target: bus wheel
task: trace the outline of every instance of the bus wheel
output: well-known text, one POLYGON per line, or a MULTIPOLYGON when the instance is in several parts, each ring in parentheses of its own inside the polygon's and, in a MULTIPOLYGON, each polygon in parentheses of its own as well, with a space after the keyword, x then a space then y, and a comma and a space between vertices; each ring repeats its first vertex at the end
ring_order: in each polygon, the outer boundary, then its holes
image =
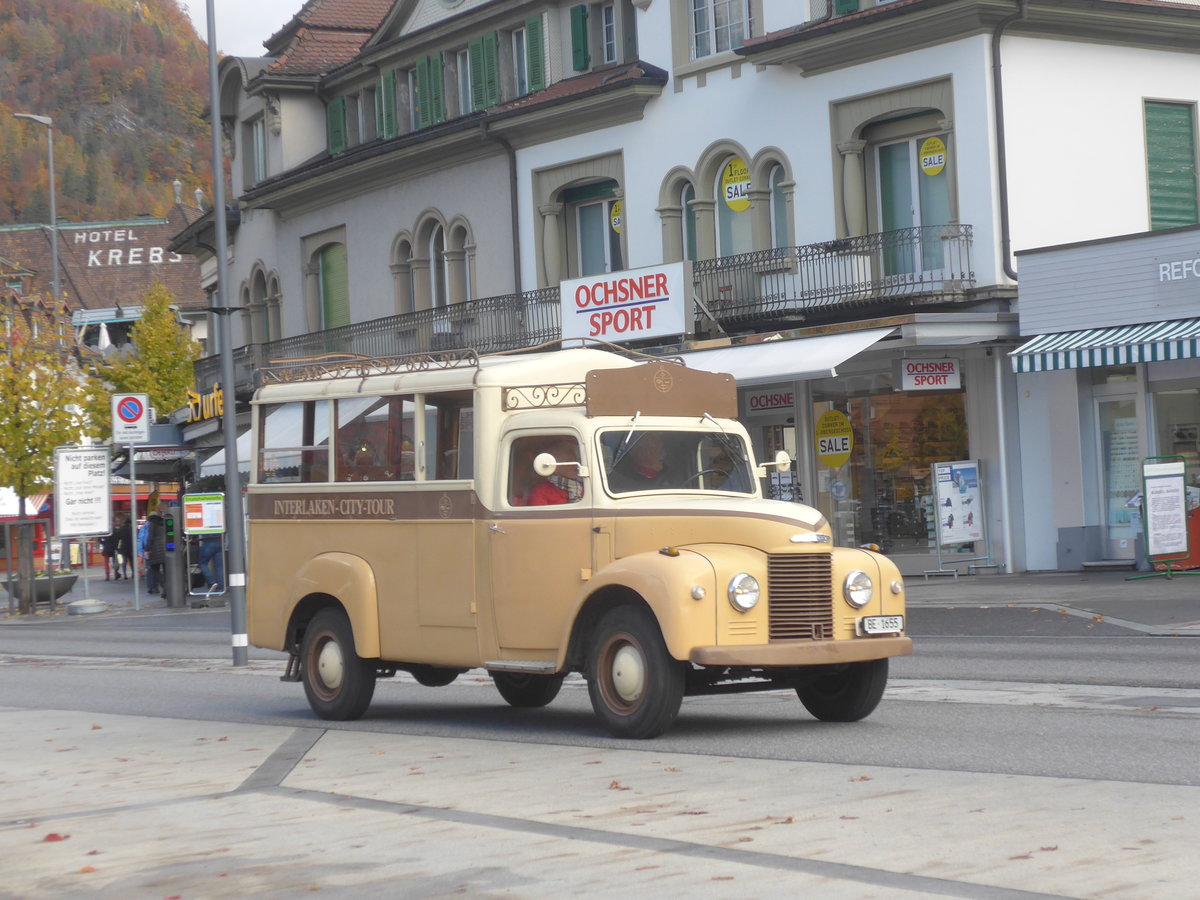
POLYGON ((493 672, 491 676, 496 687, 503 699, 510 705, 517 708, 538 708, 546 706, 555 699, 561 688, 565 675, 537 675, 521 673, 493 672))
POLYGON ((672 723, 679 712, 685 685, 685 665, 670 657, 656 622, 649 612, 637 607, 623 606, 609 611, 601 620, 594 634, 587 670, 589 693, 594 713, 614 736, 640 739, 660 736, 672 723))
POLYGON ((355 651, 351 626, 344 611, 326 608, 317 613, 305 631, 302 648, 302 678, 307 698, 314 712, 323 719, 350 720, 360 718, 369 706, 375 687, 375 673, 373 667, 360 658, 355 651))
POLYGON ((888 674, 888 659, 882 659, 828 667, 828 671, 819 674, 809 682, 795 688, 802 705, 818 720, 834 722, 853 722, 865 718, 877 707, 886 686, 888 674))

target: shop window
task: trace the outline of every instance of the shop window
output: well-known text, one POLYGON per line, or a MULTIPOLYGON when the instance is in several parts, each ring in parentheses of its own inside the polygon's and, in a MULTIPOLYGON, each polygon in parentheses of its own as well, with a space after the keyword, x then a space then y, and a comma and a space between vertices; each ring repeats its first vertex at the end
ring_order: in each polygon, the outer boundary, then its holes
MULTIPOLYGON (((870 373, 812 381, 813 421, 817 422, 826 411, 835 410, 848 422, 853 437, 850 459, 833 469, 818 457, 815 505, 830 519, 836 543, 854 545, 873 541, 886 553, 913 552, 927 553, 934 550, 942 520, 933 502, 932 464, 970 458, 964 391, 894 391, 890 374, 870 373)), ((963 552, 972 550, 971 544, 962 546, 963 552)))
POLYGON ((1157 454, 1162 455, 1181 456, 1185 463, 1185 479, 1191 494, 1190 501, 1199 500, 1197 493, 1200 489, 1200 389, 1183 387, 1172 390, 1156 390, 1153 396, 1157 437, 1157 454))

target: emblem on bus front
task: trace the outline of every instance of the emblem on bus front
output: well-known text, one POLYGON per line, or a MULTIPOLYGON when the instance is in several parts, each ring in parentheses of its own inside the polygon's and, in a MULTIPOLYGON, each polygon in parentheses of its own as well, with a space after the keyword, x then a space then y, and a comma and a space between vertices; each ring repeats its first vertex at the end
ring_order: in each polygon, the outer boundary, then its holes
POLYGON ((671 391, 674 379, 672 373, 666 367, 662 367, 655 372, 653 378, 654 387, 661 393, 667 393, 671 391))
POLYGON ((448 518, 452 515, 453 509, 453 504, 451 498, 444 493, 439 500, 438 510, 441 518, 448 518))

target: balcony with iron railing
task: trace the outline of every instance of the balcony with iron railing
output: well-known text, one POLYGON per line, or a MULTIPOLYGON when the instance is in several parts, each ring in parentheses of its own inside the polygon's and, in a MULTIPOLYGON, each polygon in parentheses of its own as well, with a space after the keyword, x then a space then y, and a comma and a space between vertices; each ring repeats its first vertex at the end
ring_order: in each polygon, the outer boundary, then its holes
MULTIPOLYGON (((694 293, 699 307, 696 318, 699 330, 712 330, 705 324, 715 319, 722 330, 747 330, 752 327, 777 328, 785 324, 827 320, 877 309, 881 312, 962 301, 975 282, 971 259, 971 225, 910 228, 803 246, 782 248, 697 261, 692 264, 694 293)), ((486 298, 377 319, 239 348, 234 351, 235 394, 243 398, 259 386, 258 371, 272 360, 312 357, 330 353, 350 353, 376 358, 466 348, 485 354, 535 345, 560 337, 559 287, 555 286, 532 291, 486 298)), ((195 366, 197 389, 204 393, 220 380, 220 359, 215 356, 198 360, 195 366)))

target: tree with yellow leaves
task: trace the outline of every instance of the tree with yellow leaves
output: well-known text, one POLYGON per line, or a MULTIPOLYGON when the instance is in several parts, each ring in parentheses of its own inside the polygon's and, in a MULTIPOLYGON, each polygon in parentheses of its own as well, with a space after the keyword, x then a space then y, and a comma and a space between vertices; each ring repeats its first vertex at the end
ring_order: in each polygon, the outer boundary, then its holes
MULTIPOLYGON (((0 297, 0 315, 7 340, 0 359, 0 485, 11 487, 18 496, 20 519, 25 520, 25 498, 53 487, 54 448, 79 442, 85 433, 84 407, 89 406, 90 383, 78 364, 68 311, 64 305, 38 298, 13 294, 0 297)), ((28 527, 22 522, 18 528, 18 575, 23 585, 33 578, 33 549, 28 527)), ((30 613, 30 589, 21 591, 21 613, 30 613)))
POLYGON ((116 357, 97 373, 111 388, 110 393, 146 393, 152 407, 160 413, 167 413, 186 405, 188 389, 194 384, 194 362, 199 355, 200 345, 190 337, 176 315, 175 298, 162 282, 155 282, 142 293, 142 316, 130 331, 132 350, 116 357))

